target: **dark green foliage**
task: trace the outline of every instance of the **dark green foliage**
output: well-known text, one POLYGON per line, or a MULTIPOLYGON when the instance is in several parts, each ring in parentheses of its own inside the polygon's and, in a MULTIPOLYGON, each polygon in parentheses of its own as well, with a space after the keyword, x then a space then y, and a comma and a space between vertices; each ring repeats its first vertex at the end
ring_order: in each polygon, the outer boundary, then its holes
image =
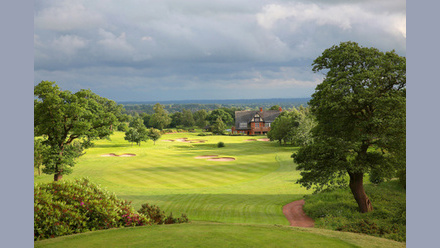
POLYGON ((158 206, 154 205, 150 205, 147 203, 142 205, 140 210, 138 210, 138 212, 150 218, 153 223, 156 224, 170 224, 183 223, 187 223, 190 221, 189 220, 185 214, 182 214, 180 218, 174 218, 171 212, 169 216, 167 216, 158 206))
POLYGON ((43 81, 34 87, 34 96, 36 97, 34 101, 34 136, 44 136, 43 142, 48 148, 47 156, 44 157, 43 163, 45 167, 43 172, 47 174, 54 174, 54 181, 61 180, 62 175, 70 173, 74 165, 77 158, 82 155, 83 150, 93 145, 92 141, 98 139, 107 138, 113 131, 113 125, 117 125, 122 116, 121 114, 122 106, 115 103, 115 102, 99 96, 89 90, 81 90, 75 93, 66 90, 62 91, 54 82, 43 81))
POLYGON ((135 211, 129 202, 117 199, 115 195, 110 193, 91 183, 86 179, 72 181, 54 182, 46 184, 36 184, 34 188, 34 239, 36 240, 89 231, 120 227, 139 226, 152 224, 148 217, 135 211))
POLYGON ((196 126, 200 128, 204 128, 205 126, 209 125, 209 123, 206 119, 208 115, 207 111, 203 109, 201 110, 196 111, 193 115, 195 123, 196 126))
POLYGON ((153 140, 155 146, 155 141, 156 141, 161 137, 161 133, 158 129, 150 128, 147 135, 149 139, 153 140))
MULTIPOLYGON (((223 109, 217 109, 210 112, 206 119, 212 125, 213 125, 217 122, 218 122, 219 117, 222 121, 222 122, 228 125, 233 125, 234 123, 233 118, 230 113, 227 112, 223 109)), ((234 115, 235 117, 235 114, 234 115)))
POLYGON ((117 127, 117 131, 125 132, 129 130, 127 129, 129 129, 127 124, 125 122, 121 122, 117 127))
POLYGON ((43 144, 41 139, 34 139, 34 168, 36 168, 38 172, 38 175, 41 175, 41 169, 43 165, 45 153, 47 153, 48 147, 43 144))
POLYGON ((128 142, 135 143, 140 146, 142 141, 148 141, 149 137, 148 135, 149 133, 148 129, 146 128, 142 119, 142 118, 138 117, 134 117, 130 123, 129 122, 129 127, 128 131, 126 131, 124 139, 128 141, 128 142))
POLYGON ((364 192, 362 179, 364 174, 374 170, 385 175, 394 175, 397 170, 405 167, 406 121, 406 58, 398 56, 394 51, 384 53, 374 48, 364 48, 353 42, 345 42, 325 50, 321 56, 313 61, 313 72, 327 71, 323 82, 317 86, 309 104, 312 113, 316 118, 317 126, 312 129, 313 143, 304 146, 293 156, 303 177, 297 182, 308 188, 313 187, 318 190, 325 188, 343 184, 346 176, 350 176, 350 187, 362 213, 372 211, 374 202, 370 201, 364 192))
POLYGON ((375 184, 378 184, 384 182, 385 178, 384 180, 385 175, 383 175, 381 171, 376 169, 375 171, 374 169, 370 171, 369 176, 369 181, 375 184))
POLYGON ((181 122, 184 127, 193 127, 195 125, 195 121, 193 115, 193 113, 189 110, 183 109, 182 112, 182 120, 181 122))
POLYGON ((365 185, 365 189, 371 199, 375 204, 375 210, 368 213, 359 213, 357 205, 352 199, 352 195, 349 189, 345 188, 334 190, 329 190, 320 193, 305 196, 305 201, 304 210, 306 214, 315 220, 315 227, 328 229, 363 233, 375 236, 382 237, 399 241, 405 241, 406 237, 406 196, 405 191, 400 187, 399 182, 395 181, 384 182, 378 185, 370 184, 365 185))
POLYGON ((218 142, 217 145, 218 149, 219 148, 225 147, 225 143, 223 142, 218 142))
POLYGON ((171 123, 171 119, 168 115, 168 113, 165 109, 164 111, 164 106, 158 103, 156 104, 155 104, 153 108, 154 110, 154 114, 151 115, 149 122, 150 126, 162 130, 166 127, 171 123))
POLYGON ((220 116, 219 116, 216 120, 211 126, 211 131, 213 134, 217 134, 220 135, 224 134, 226 128, 226 124, 225 124, 220 116))

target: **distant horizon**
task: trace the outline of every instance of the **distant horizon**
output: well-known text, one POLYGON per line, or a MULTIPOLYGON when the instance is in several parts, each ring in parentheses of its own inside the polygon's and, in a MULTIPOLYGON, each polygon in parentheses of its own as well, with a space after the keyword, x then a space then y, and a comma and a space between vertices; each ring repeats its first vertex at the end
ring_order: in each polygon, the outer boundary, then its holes
POLYGON ((142 101, 130 100, 115 101, 115 102, 120 103, 142 103, 146 104, 163 103, 176 103, 180 102, 185 103, 195 103, 210 102, 210 103, 218 101, 219 102, 246 101, 244 102, 257 101, 282 101, 284 102, 294 100, 307 100, 313 98, 311 97, 297 97, 287 98, 279 97, 276 97, 272 98, 246 98, 224 99, 199 99, 201 100, 195 99, 173 100, 146 100, 142 101))

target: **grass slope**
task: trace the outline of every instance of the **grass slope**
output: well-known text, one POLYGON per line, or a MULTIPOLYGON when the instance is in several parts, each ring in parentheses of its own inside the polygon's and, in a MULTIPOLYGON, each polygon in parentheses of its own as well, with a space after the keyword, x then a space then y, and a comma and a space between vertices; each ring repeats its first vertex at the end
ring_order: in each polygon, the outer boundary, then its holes
POLYGON ((362 235, 325 230, 259 225, 218 224, 202 223, 192 224, 165 225, 107 230, 91 232, 75 235, 67 236, 35 242, 33 247, 49 248, 63 247, 61 248, 78 247, 186 247, 317 247, 315 248, 323 247, 327 248, 336 247, 340 248, 347 247, 405 247, 404 243, 399 243, 394 241, 362 235))
MULTIPOLYGON (((155 204, 168 213, 172 212, 175 216, 186 213, 191 220, 210 221, 232 223, 273 224, 289 225, 282 212, 282 206, 292 201, 300 199, 309 192, 294 183, 300 177, 290 156, 296 147, 280 147, 270 142, 246 141, 250 137, 242 136, 198 136, 194 133, 165 134, 155 145, 150 141, 139 146, 132 146, 123 139, 124 134, 118 131, 111 137, 111 141, 105 140, 96 142, 95 148, 88 149, 86 155, 80 158, 71 175, 64 176, 63 180, 86 177, 110 191, 115 192, 119 198, 130 200, 137 210, 144 203, 155 204), (193 158, 197 156, 212 155, 235 157, 235 161, 225 162, 211 161, 193 158), (206 143, 165 142, 169 139, 184 138, 192 139, 205 139, 206 143), (135 153, 136 157, 100 157, 108 153, 135 153), (216 144, 221 140, 227 147, 217 148, 216 144)), ((52 181, 52 175, 35 176, 35 182, 52 181)))

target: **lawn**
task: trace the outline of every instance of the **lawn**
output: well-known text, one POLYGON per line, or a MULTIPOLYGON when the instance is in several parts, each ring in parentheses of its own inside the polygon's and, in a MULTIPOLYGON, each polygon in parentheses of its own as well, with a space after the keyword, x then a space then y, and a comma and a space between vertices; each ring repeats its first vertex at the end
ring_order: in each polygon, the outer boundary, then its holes
MULTIPOLYGON (((64 176, 63 180, 86 177, 110 191, 115 192, 119 198, 130 200, 137 210, 144 203, 156 204, 167 213, 172 212, 175 217, 185 212, 190 220, 229 223, 270 224, 289 225, 282 212, 282 206, 295 200, 302 199, 304 195, 312 193, 294 183, 300 177, 290 156, 296 148, 279 146, 273 142, 253 141, 246 140, 266 137, 232 136, 197 136, 197 133, 178 133, 165 135, 153 145, 152 140, 137 146, 124 141, 124 133, 117 132, 108 140, 97 141, 95 147, 88 149, 86 154, 79 159, 71 174, 64 176), (221 157, 233 157, 236 161, 211 161, 194 158, 203 155, 217 155, 221 157), (180 138, 187 138, 191 140, 206 140, 205 143, 166 142, 180 138), (120 154, 129 153, 137 154, 133 157, 102 157, 101 155, 110 153, 120 154), (217 148, 216 144, 221 141, 225 143, 225 147, 217 148)), ((35 176, 35 182, 48 182, 52 180, 52 175, 35 176)))
POLYGON ((139 247, 295 247, 299 248, 304 247, 324 248, 361 247, 405 247, 405 243, 400 243, 390 240, 373 237, 364 235, 326 230, 262 225, 196 223, 191 224, 161 225, 142 227, 105 230, 55 238, 36 242, 34 247, 55 248, 59 247, 66 248, 73 247, 139 247))

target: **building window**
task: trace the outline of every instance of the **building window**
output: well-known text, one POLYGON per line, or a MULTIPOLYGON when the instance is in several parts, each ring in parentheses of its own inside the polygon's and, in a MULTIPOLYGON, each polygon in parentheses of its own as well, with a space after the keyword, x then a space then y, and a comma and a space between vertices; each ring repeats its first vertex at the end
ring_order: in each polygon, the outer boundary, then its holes
POLYGON ((272 123, 265 123, 265 127, 270 127, 270 124, 272 123))
POLYGON ((255 127, 260 127, 260 123, 255 123, 255 127))
POLYGON ((240 123, 239 126, 239 128, 247 128, 247 123, 240 123))

